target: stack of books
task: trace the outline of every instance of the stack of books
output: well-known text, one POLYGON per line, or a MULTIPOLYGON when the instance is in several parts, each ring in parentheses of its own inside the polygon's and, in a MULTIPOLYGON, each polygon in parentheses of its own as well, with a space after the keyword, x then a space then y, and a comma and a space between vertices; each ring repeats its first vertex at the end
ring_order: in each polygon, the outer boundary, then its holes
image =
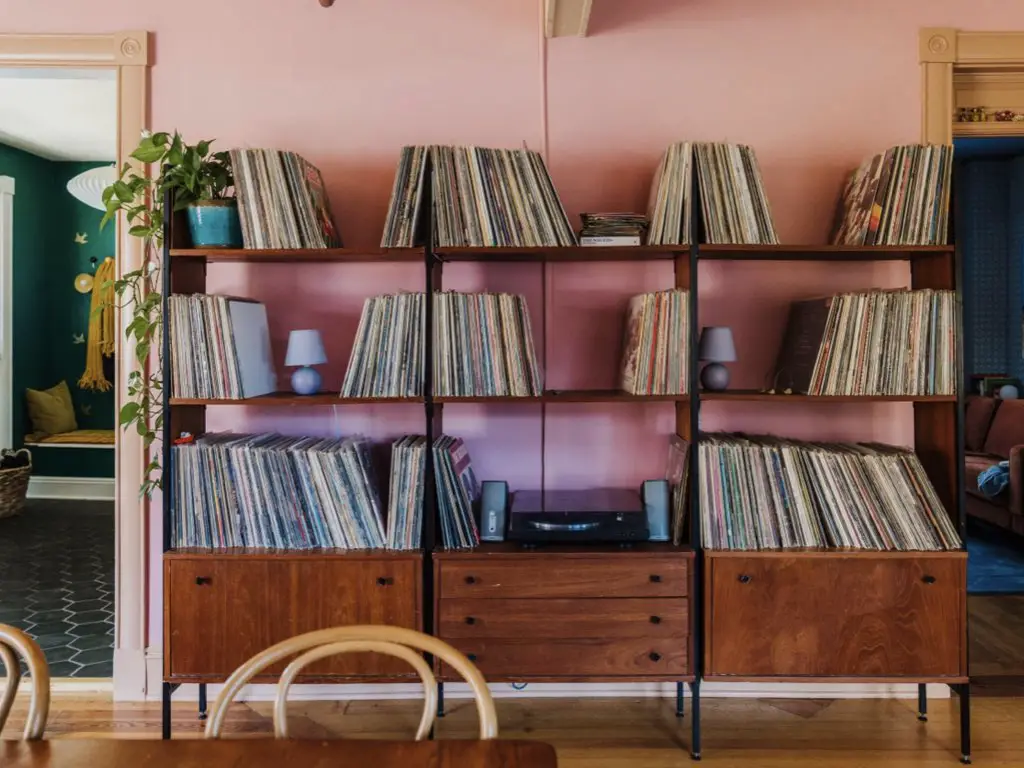
POLYGON ((717 550, 756 550, 813 547, 833 547, 870 550, 931 551, 959 549, 961 541, 916 455, 908 449, 884 445, 807 443, 775 437, 708 434, 699 443, 702 532, 705 547, 717 550))
POLYGON ((425 436, 409 435, 394 441, 391 447, 391 464, 387 528, 386 533, 386 548, 393 550, 414 550, 420 547, 422 529, 425 473, 427 450, 427 442, 425 436))
POLYGON ((276 390, 276 375, 274 371, 266 309, 262 303, 214 295, 172 295, 168 299, 168 319, 171 357, 170 364, 171 397, 214 399, 238 399, 268 394, 276 390))
POLYGON ((542 157, 534 151, 450 146, 410 147, 403 148, 398 165, 381 243, 382 247, 409 247, 422 244, 422 222, 427 219, 422 205, 425 198, 424 183, 428 161, 431 167, 431 190, 435 228, 435 242, 438 247, 551 246, 575 246, 576 240, 542 157))
POLYGON ((673 144, 664 155, 654 178, 649 203, 650 230, 647 242, 652 245, 674 245, 690 243, 692 238, 693 176, 695 166, 697 171, 703 228, 706 242, 713 244, 777 244, 778 240, 764 188, 758 163, 752 149, 748 146, 722 143, 683 143, 673 144))
POLYGON ((175 547, 220 548, 236 547, 286 549, 336 548, 345 549, 384 548, 385 534, 381 507, 370 463, 369 445, 365 440, 283 436, 276 434, 208 434, 189 444, 175 445, 172 449, 177 514, 172 519, 172 541, 175 547))
POLYGON ((321 174, 317 168, 295 153, 268 149, 237 149, 230 152, 244 246, 248 249, 321 249, 341 246, 341 236, 332 216, 321 174))
POLYGON ((580 232, 580 246, 638 246, 645 242, 649 224, 646 215, 633 213, 581 213, 582 228, 580 232))
POLYGON ((820 396, 923 395, 954 395, 957 390, 957 343, 959 311, 955 291, 923 289, 853 293, 793 303, 776 366, 773 388, 820 396))
POLYGON ((468 451, 461 438, 441 436, 434 443, 434 468, 443 545, 445 549, 462 549, 477 547, 480 541, 478 528, 474 516, 474 507, 479 497, 480 487, 473 469, 468 451))
POLYGON ((865 161, 849 178, 840 198, 831 243, 841 245, 941 245, 947 243, 949 203, 952 178, 953 147, 940 145, 904 145, 894 147, 865 161))
POLYGON ((623 391, 636 395, 665 395, 684 394, 688 392, 689 326, 689 292, 677 289, 637 295, 630 300, 625 326, 620 385, 623 391))
POLYGON ((423 360, 425 353, 425 293, 404 293, 371 297, 365 300, 353 347, 341 391, 341 397, 415 397, 423 394, 423 360))
POLYGON ((434 389, 437 396, 491 397, 511 396, 524 397, 539 396, 543 389, 536 357, 528 307, 524 296, 505 293, 469 293, 443 292, 435 294, 436 335, 434 341, 434 389))

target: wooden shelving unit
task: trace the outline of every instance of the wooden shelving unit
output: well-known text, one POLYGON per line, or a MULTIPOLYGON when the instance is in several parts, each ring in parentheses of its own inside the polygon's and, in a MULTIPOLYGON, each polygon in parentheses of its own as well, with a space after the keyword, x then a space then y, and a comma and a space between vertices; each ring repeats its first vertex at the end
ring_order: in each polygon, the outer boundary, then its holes
POLYGON ((323 249, 293 249, 271 250, 241 249, 209 249, 171 248, 170 253, 171 259, 190 259, 206 263, 235 262, 256 264, 261 263, 345 263, 380 262, 385 263, 422 262, 424 255, 422 248, 392 249, 349 249, 345 248, 323 249))

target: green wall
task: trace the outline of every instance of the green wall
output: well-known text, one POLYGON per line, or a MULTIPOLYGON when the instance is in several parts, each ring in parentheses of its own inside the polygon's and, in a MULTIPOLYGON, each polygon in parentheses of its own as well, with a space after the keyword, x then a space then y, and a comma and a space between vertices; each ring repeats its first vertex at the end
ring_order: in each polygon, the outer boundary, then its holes
MULTIPOLYGON (((30 426, 25 408, 24 389, 46 389, 65 379, 72 393, 79 428, 112 428, 115 422, 113 390, 104 393, 82 390, 76 384, 85 368, 86 344, 75 344, 75 335, 87 336, 91 294, 79 294, 74 287, 74 277, 81 272, 92 273, 105 257, 114 256, 115 236, 113 227, 98 231, 102 213, 77 201, 66 190, 67 181, 82 171, 104 163, 53 162, 0 143, 0 174, 15 178, 14 216, 13 331, 14 445, 21 446, 30 426), (86 234, 85 245, 75 243, 75 234, 86 234)), ((36 475, 75 477, 114 477, 113 450, 34 448, 33 453, 36 475)), ((108 380, 113 381, 113 359, 105 361, 108 380)))

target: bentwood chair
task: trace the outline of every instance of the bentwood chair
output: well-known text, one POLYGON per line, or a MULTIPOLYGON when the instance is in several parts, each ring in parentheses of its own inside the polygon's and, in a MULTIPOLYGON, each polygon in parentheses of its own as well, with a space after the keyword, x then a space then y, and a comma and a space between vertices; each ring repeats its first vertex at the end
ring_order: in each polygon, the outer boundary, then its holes
POLYGON ((228 707, 244 685, 264 670, 288 657, 301 654, 290 663, 281 675, 274 708, 274 725, 276 738, 288 738, 286 710, 288 690, 304 666, 330 656, 350 652, 377 652, 401 658, 410 664, 419 674, 425 689, 424 709, 415 738, 418 742, 428 735, 434 723, 437 701, 437 687, 435 678, 421 653, 427 652, 444 661, 465 679, 474 694, 480 723, 480 739, 496 739, 498 731, 496 710, 485 680, 479 671, 462 653, 437 638, 409 629, 379 625, 365 625, 332 628, 311 632, 288 639, 257 654, 243 664, 229 677, 213 705, 206 724, 205 738, 215 739, 220 737, 228 707))
POLYGON ((48 717, 50 698, 50 679, 49 670, 44 654, 36 643, 23 631, 8 625, 0 624, 0 658, 7 674, 6 686, 0 698, 0 731, 2 731, 10 714, 21 679, 19 656, 24 659, 31 677, 31 697, 23 734, 24 740, 37 740, 42 739, 48 717))

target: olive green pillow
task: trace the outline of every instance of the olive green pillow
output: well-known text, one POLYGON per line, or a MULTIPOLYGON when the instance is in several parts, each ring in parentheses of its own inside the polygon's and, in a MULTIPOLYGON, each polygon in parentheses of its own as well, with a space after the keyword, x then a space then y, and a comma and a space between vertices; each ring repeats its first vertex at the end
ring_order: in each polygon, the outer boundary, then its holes
POLYGON ((29 416, 33 432, 51 435, 73 431, 78 428, 70 391, 66 382, 62 380, 59 384, 45 391, 26 389, 29 416))

